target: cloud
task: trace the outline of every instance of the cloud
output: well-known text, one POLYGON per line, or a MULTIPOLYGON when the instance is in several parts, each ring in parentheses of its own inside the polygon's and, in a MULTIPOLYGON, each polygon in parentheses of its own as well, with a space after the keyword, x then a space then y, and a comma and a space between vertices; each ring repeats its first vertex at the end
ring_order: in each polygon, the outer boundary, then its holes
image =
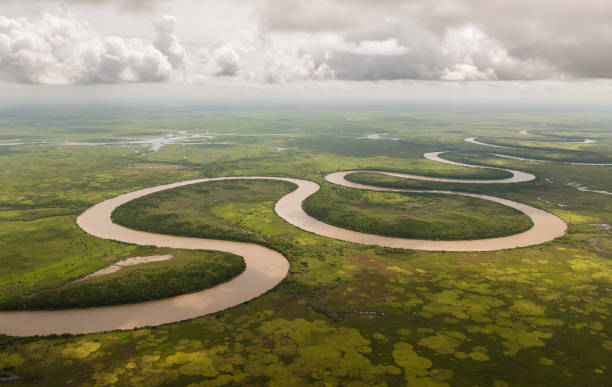
POLYGON ((612 45, 604 42, 590 42, 588 43, 548 43, 528 45, 516 49, 512 52, 516 57, 526 59, 534 59, 548 63, 554 63, 557 68, 562 71, 570 77, 579 78, 612 78, 612 45))
POLYGON ((111 36, 98 36, 88 23, 77 19, 74 15, 68 13, 63 16, 44 14, 39 21, 33 22, 23 18, 15 19, 0 16, 0 78, 8 82, 43 84, 108 83, 121 82, 161 82, 170 78, 174 70, 185 66, 187 62, 186 52, 174 34, 176 20, 169 16, 160 17, 155 24, 157 31, 157 38, 152 45, 138 38, 128 39, 111 36))
POLYGON ((246 75, 248 80, 253 82, 274 83, 284 83, 316 80, 320 81, 335 78, 335 73, 325 61, 324 56, 315 49, 320 43, 310 40, 309 36, 259 36, 252 44, 247 51, 249 55, 249 68, 246 75))
POLYGON ((156 39, 153 44, 160 52, 166 56, 174 68, 183 68, 187 66, 188 58, 186 50, 180 43, 178 38, 175 34, 175 30, 177 25, 177 21, 175 17, 170 15, 160 15, 154 23, 158 34, 156 39))
POLYGON ((305 54, 300 56, 284 55, 270 55, 265 58, 263 64, 250 73, 250 79, 257 82, 274 83, 285 83, 301 81, 316 80, 321 81, 335 78, 335 73, 326 62, 318 63, 310 54, 305 54))
POLYGON ((546 0, 484 1, 462 0, 378 0, 267 0, 258 10, 260 29, 270 32, 280 31, 305 32, 313 34, 334 32, 349 40, 357 34, 363 40, 383 41, 396 38, 398 45, 410 48, 414 45, 420 46, 419 55, 399 54, 392 60, 385 58, 372 58, 362 61, 355 50, 335 55, 335 69, 340 76, 352 79, 451 78, 477 79, 524 80, 560 78, 612 78, 612 23, 612 8, 608 0, 546 0), (478 52, 471 50, 465 44, 461 48, 469 60, 461 60, 454 56, 460 52, 438 53, 447 59, 440 59, 434 47, 425 47, 417 42, 420 36, 427 35, 427 39, 437 41, 441 44, 452 39, 454 33, 457 40, 472 40, 478 52), (379 31, 405 30, 422 30, 413 37, 391 34, 381 37, 379 31), (483 36, 466 36, 470 30, 483 36), (349 63, 352 59, 362 63, 358 65, 349 63))
POLYGON ((281 31, 335 31, 349 28, 354 25, 352 20, 350 8, 340 2, 325 0, 265 0, 258 9, 258 13, 260 25, 264 30, 281 31))
POLYGON ((397 40, 394 38, 390 38, 385 40, 362 40, 356 45, 355 45, 346 50, 359 55, 380 56, 398 56, 407 53, 408 49, 406 47, 399 45, 397 40))
MULTIPOLYGON (((84 4, 99 5, 107 5, 107 4, 119 7, 122 10, 137 12, 150 10, 155 6, 161 3, 167 2, 167 0, 62 0, 65 2, 70 3, 74 3, 80 5, 84 4)), ((47 1, 45 0, 29 0, 33 2, 36 1, 47 1)))
POLYGON ((484 71, 479 70, 477 67, 471 64, 456 64, 452 69, 446 68, 442 71, 440 78, 441 80, 454 81, 462 81, 469 80, 473 81, 480 80, 491 80, 496 78, 495 74, 493 69, 489 68, 484 71))
POLYGON ((216 75, 232 77, 238 74, 240 67, 241 61, 240 56, 236 50, 232 46, 228 45, 223 45, 214 51, 212 56, 212 60, 216 68, 214 72, 216 75))
MULTIPOLYGON (((204 82, 216 78, 227 82, 284 83, 335 79, 361 81, 399 80, 486 81, 535 80, 612 77, 612 23, 612 8, 606 0, 585 0, 579 4, 570 0, 541 0, 536 3, 518 0, 512 2, 453 0, 257 0, 224 4, 210 0, 83 0, 85 7, 77 6, 82 1, 68 0, 80 14, 96 15, 98 9, 107 15, 91 21, 101 23, 108 36, 99 34, 82 18, 67 14, 59 15, 45 14, 40 20, 0 17, 0 79, 11 82, 52 84, 187 81, 204 82), (156 9, 170 10, 181 19, 180 39, 177 19, 169 14, 153 19, 153 31, 148 16, 156 9), (136 15, 118 10, 116 5, 144 11, 136 15), (109 22, 119 11, 122 15, 116 25, 109 22), (128 36, 146 36, 151 30, 156 34, 146 39, 128 36)), ((12 13, 22 8, 32 15, 35 10, 48 8, 53 0, 33 0, 27 4, 12 0, 12 13)))
POLYGON ((203 47, 196 52, 202 66, 199 79, 210 76, 229 77, 245 82, 260 83, 286 83, 313 80, 325 80, 335 78, 335 73, 320 55, 315 56, 309 53, 310 46, 316 43, 299 39, 295 37, 261 35, 257 33, 242 41, 235 41, 226 43, 211 52, 203 47))
POLYGON ((330 66, 336 71, 337 79, 356 80, 399 80, 403 79, 420 80, 467 81, 488 80, 517 80, 546 79, 556 76, 556 70, 545 62, 540 60, 519 58, 512 55, 497 41, 489 37, 476 26, 468 25, 446 30, 442 36, 418 25, 405 25, 400 27, 394 26, 386 30, 361 32, 358 39, 362 42, 378 42, 367 46, 360 43, 349 50, 341 47, 328 53, 330 66))
POLYGON ((543 62, 533 59, 520 59, 509 54, 507 50, 497 41, 487 36, 478 27, 471 25, 466 25, 459 28, 449 29, 441 45, 442 54, 449 63, 443 70, 440 79, 445 80, 522 80, 541 79, 549 77, 556 73, 555 69, 543 62))
POLYGON ((284 83, 314 80, 319 81, 332 79, 365 81, 400 80, 482 81, 488 80, 547 79, 555 76, 557 71, 542 60, 520 58, 512 55, 496 40, 489 37, 478 27, 470 24, 448 29, 441 36, 426 28, 415 24, 397 25, 393 23, 380 30, 361 31, 357 34, 264 31, 227 42, 211 50, 206 47, 201 48, 195 53, 201 68, 195 72, 198 81, 215 77, 224 77, 245 82, 264 83, 284 83))

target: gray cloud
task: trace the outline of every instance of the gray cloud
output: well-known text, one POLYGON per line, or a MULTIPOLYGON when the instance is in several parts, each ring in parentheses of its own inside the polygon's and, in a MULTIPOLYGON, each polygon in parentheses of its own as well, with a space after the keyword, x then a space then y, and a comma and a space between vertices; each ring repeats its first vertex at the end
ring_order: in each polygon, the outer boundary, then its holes
MULTIPOLYGON (((142 17, 160 9, 182 12, 180 31, 173 16, 163 16, 154 20, 155 37, 148 39, 97 35, 85 21, 75 17, 44 16, 40 21, 0 17, 0 78, 11 82, 52 84, 63 83, 161 82, 182 75, 181 79, 203 81, 216 77, 233 82, 282 83, 313 80, 435 80, 452 81, 569 79, 580 78, 612 78, 612 8, 608 0, 518 0, 512 1, 490 0, 255 0, 248 2, 234 1, 220 5, 214 1, 178 0, 64 0, 69 3, 95 5, 107 11, 107 19, 118 13, 116 8, 145 11, 141 13, 119 12, 122 16, 121 31, 108 30, 109 23, 102 21, 109 34, 138 35, 147 36, 142 17), (212 15, 202 24, 201 14, 212 15), (181 44, 179 34, 190 43, 181 44)), ((96 7, 78 7, 80 11, 91 16, 96 7)), ((51 4, 52 0, 31 0, 37 4, 51 4)))
POLYGON ((460 81, 471 80, 497 80, 540 79, 552 77, 557 71, 544 61, 530 58, 522 58, 512 55, 497 41, 487 36, 477 26, 467 25, 450 29, 442 36, 421 26, 415 25, 394 26, 386 30, 364 32, 354 35, 346 35, 344 43, 335 48, 329 48, 326 52, 330 66, 335 70, 338 79, 357 80, 398 80, 403 79, 460 81), (363 42, 379 42, 369 46, 393 48, 390 50, 364 50, 346 49, 346 47, 361 47, 363 42), (394 41, 393 45, 384 43, 394 41))
POLYGON ((536 58, 554 64, 562 71, 569 76, 579 78, 612 78, 612 45, 604 43, 558 44, 551 43, 547 44, 542 44, 522 46, 514 50, 513 54, 520 58, 536 58))
POLYGON ((335 53, 332 62, 339 77, 351 79, 426 79, 440 77, 444 79, 460 79, 459 73, 481 74, 474 79, 489 74, 487 78, 504 79, 543 79, 557 77, 612 77, 612 68, 609 64, 612 50, 612 7, 609 0, 540 0, 536 2, 529 0, 504 1, 500 0, 377 0, 268 0, 263 3, 258 15, 261 28, 266 31, 305 31, 315 34, 336 32, 349 39, 356 34, 362 39, 395 39, 406 47, 418 46, 415 51, 392 58, 370 57, 364 58, 356 53, 335 53), (463 61, 428 44, 436 41, 453 40, 448 34, 459 33, 467 26, 474 27, 498 46, 480 45, 481 52, 470 53, 472 63, 463 61), (398 31, 409 29, 418 32, 413 36, 393 34, 394 27, 398 31), (503 56, 496 58, 495 51, 503 56), (419 42, 425 35, 425 42, 419 42))

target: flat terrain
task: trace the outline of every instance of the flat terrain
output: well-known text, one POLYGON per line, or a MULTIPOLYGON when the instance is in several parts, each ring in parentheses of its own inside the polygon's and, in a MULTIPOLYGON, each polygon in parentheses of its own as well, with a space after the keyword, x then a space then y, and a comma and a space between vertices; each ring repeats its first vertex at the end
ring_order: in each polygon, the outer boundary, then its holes
MULTIPOLYGON (((166 234, 205 238, 213 238, 240 241, 262 242, 283 232, 282 229, 265 229, 265 220, 261 219, 260 232, 255 232, 245 225, 258 221, 262 210, 270 210, 278 199, 295 188, 292 184, 278 181, 222 181, 184 187, 158 193, 134 200, 118 208, 113 214, 113 222, 135 229, 166 234)), ((282 240, 289 240, 287 236, 282 240)))
MULTIPOLYGON (((565 386, 609 384, 612 345, 610 315, 612 272, 612 195, 578 190, 574 184, 601 192, 612 192, 612 167, 592 167, 530 162, 494 157, 489 149, 462 141, 469 137, 535 149, 502 153, 552 159, 566 155, 571 161, 608 162, 612 157, 611 115, 533 113, 528 115, 490 112, 462 114, 454 113, 302 112, 123 111, 111 109, 61 113, 49 111, 3 111, 0 115, 0 143, 37 141, 108 142, 110 138, 160 139, 168 136, 211 135, 201 145, 202 138, 152 146, 0 145, 0 301, 60 286, 125 258, 161 254, 181 255, 181 251, 133 246, 89 236, 75 225, 76 216, 93 204, 122 193, 161 184, 204 177, 258 175, 295 177, 316 181, 323 189, 313 198, 334 211, 319 215, 339 219, 365 219, 347 228, 367 227, 367 221, 384 219, 382 226, 395 231, 445 234, 419 223, 419 230, 396 224, 405 216, 434 226, 448 214, 445 230, 459 230, 466 239, 480 231, 468 230, 458 215, 469 216, 468 223, 494 233, 509 233, 526 226, 522 217, 501 207, 427 195, 388 195, 334 188, 323 176, 337 170, 378 169, 433 176, 489 179, 509 177, 504 172, 443 165, 422 159, 423 152, 452 151, 446 158, 462 162, 508 168, 534 173, 538 179, 526 183, 481 185, 416 181, 363 173, 350 178, 365 182, 412 188, 458 190, 499 196, 541 208, 562 218, 569 226, 567 235, 544 245, 502 251, 453 253, 388 249, 337 241, 299 230, 276 216, 272 205, 292 187, 280 182, 227 182, 187 187, 134 201, 116 213, 117 221, 160 232, 256 242, 281 252, 292 263, 288 277, 275 289, 245 304, 208 316, 153 328, 84 335, 23 338, 0 336, 0 370, 21 377, 15 385, 233 385, 418 385, 489 386, 522 385, 565 386), (552 152, 517 131, 598 140, 592 144, 545 143, 552 152), (380 139, 360 138, 381 133, 380 139)), ((148 273, 141 290, 152 292, 170 260, 117 272, 117 279, 133 271, 148 273)))
MULTIPOLYGON (((116 272, 70 282, 59 288, 38 292, 33 295, 10 298, 0 303, 0 308, 7 310, 29 310, 79 308, 134 303, 171 297, 205 289, 226 281, 241 273, 246 266, 242 257, 226 253, 182 250, 174 250, 170 260, 165 261, 146 263, 129 267, 125 267, 116 272)), ((164 252, 164 249, 158 249, 157 253, 164 252)))
POLYGON ((418 239, 447 240, 482 239, 515 234, 529 229, 533 224, 528 217, 518 211, 499 204, 479 199, 452 195, 363 191, 341 187, 326 187, 305 202, 304 207, 307 212, 316 218, 339 227, 380 235, 418 239))

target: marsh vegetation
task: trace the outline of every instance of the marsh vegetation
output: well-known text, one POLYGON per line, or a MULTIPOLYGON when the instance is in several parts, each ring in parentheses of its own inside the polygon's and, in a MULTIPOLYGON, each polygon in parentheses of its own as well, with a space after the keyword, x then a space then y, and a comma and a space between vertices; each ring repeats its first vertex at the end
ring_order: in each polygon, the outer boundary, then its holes
MULTIPOLYGON (((385 169, 425 175, 481 177, 492 172, 442 165, 421 159, 424 152, 454 150, 448 159, 528 171, 539 177, 536 181, 510 185, 475 186, 412 181, 362 174, 357 179, 414 187, 453 189, 501 196, 548 210, 569 223, 568 235, 551 242, 534 247, 490 252, 443 253, 387 249, 336 241, 298 230, 275 215, 272 204, 293 187, 277 182, 238 182, 201 185, 143 199, 123 221, 169 233, 192 233, 208 237, 252 241, 277 249, 291 261, 291 272, 277 288, 246 304, 213 315, 153 328, 85 335, 20 338, 0 336, 0 369, 23 378, 12 383, 26 385, 240 385, 323 385, 472 385, 607 386, 610 378, 610 294, 612 262, 600 249, 609 249, 610 231, 597 225, 612 224, 612 196, 579 191, 565 184, 574 181, 596 189, 612 191, 612 168, 532 163, 498 158, 462 139, 475 136, 490 139, 517 137, 516 131, 547 121, 545 132, 599 139, 597 143, 571 145, 610 158, 609 115, 506 114, 277 112, 143 112, 28 113, 2 116, 0 134, 8 139, 93 141, 115 136, 159 135, 175 130, 226 134, 222 140, 233 145, 168 145, 155 152, 139 148, 58 146, 0 146, 0 299, 5 300, 61 285, 127 257, 157 254, 154 247, 138 247, 91 237, 77 228, 74 218, 86 208, 106 198, 145 187, 207 176, 274 175, 312 179, 325 187, 324 175, 333 171, 355 169, 385 169), (401 140, 357 139, 381 131, 401 140), (606 241, 594 246, 588 242, 595 237, 606 241)), ((341 193, 329 192, 337 216, 350 209, 367 219, 396 213, 383 195, 337 209, 341 193)), ((440 220, 448 207, 464 211, 457 203, 423 197, 415 201, 420 204, 433 200, 440 220)), ((475 219, 489 223, 500 208, 490 208, 489 216, 475 219)), ((542 158, 554 156, 548 149, 528 153, 542 158)), ((142 278, 146 277, 166 268, 150 266, 142 278)), ((416 202, 393 196, 405 205, 416 202)))
MULTIPOLYGON (((244 271, 245 265, 242 257, 220 252, 172 250, 174 255, 171 260, 147 263, 123 268, 116 272, 71 282, 59 288, 40 291, 32 295, 19 296, 6 299, 0 303, 0 308, 4 310, 32 310, 78 308, 134 303, 166 298, 194 292, 209 288, 232 278, 244 271)), ((158 252, 168 252, 166 248, 158 252)))
POLYGON ((515 234, 529 229, 532 225, 531 220, 525 215, 516 210, 496 203, 474 198, 451 195, 424 193, 404 193, 365 191, 341 187, 331 187, 327 186, 305 201, 304 206, 307 213, 327 223, 340 227, 367 233, 396 237, 433 240, 459 240, 491 238, 515 234))

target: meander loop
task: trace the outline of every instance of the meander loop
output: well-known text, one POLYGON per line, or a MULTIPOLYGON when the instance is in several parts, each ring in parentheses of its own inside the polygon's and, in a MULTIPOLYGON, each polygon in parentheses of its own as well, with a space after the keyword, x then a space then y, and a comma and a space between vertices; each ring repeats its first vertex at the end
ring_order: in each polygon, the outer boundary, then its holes
MULTIPOLYGON (((246 263, 245 271, 229 281, 202 291, 166 299, 133 304, 77 309, 45 311, 16 311, 0 312, 0 333, 15 336, 27 336, 69 333, 80 334, 167 324, 218 312, 236 306, 253 299, 275 287, 288 274, 289 264, 286 258, 278 252, 256 244, 199 238, 193 238, 158 234, 134 230, 112 223, 111 213, 119 206, 135 199, 158 192, 187 185, 228 180, 275 180, 293 183, 298 188, 279 199, 275 206, 276 214, 289 223, 303 230, 327 237, 350 242, 398 248, 434 251, 489 251, 534 245, 550 241, 564 234, 567 226, 561 219, 547 212, 528 205, 494 196, 451 191, 394 189, 358 184, 347 181, 344 176, 361 171, 345 171, 329 174, 324 178, 329 182, 351 188, 382 191, 448 194, 467 196, 493 201, 519 210, 531 218, 533 227, 525 232, 506 237, 463 241, 436 241, 386 237, 342 229, 322 222, 305 213, 302 206, 304 200, 319 190, 319 185, 311 181, 293 178, 260 176, 207 178, 178 182, 135 191, 106 200, 91 207, 77 218, 77 224, 86 232, 97 237, 134 244, 183 249, 214 250, 241 255, 246 263)), ((511 178, 494 180, 448 179, 379 171, 362 171, 412 179, 483 184, 494 183, 513 183, 532 180, 536 177, 524 172, 502 169, 513 174, 511 178)), ((451 162, 440 157, 443 152, 435 152, 424 155, 430 160, 465 166, 481 168, 493 168, 451 162)))

